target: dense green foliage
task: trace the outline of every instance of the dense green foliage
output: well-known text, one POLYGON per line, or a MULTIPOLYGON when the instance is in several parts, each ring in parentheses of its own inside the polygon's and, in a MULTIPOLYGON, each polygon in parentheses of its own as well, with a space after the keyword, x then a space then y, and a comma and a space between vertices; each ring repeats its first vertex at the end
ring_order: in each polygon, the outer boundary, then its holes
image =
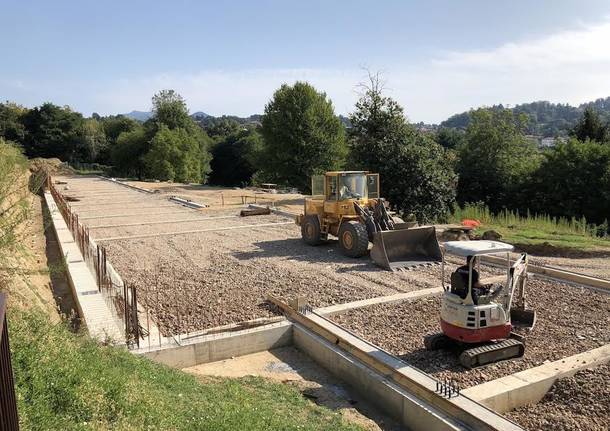
POLYGON ((263 142, 262 137, 257 129, 253 128, 247 128, 243 129, 239 129, 227 135, 215 145, 212 151, 212 160, 211 164, 212 172, 209 181, 212 185, 233 186, 240 186, 249 185, 252 181, 252 177, 257 171, 257 166, 261 163, 258 159, 263 147, 263 142))
POLYGON ((530 187, 530 208, 535 211, 549 213, 553 215, 578 218, 582 216, 595 223, 602 223, 610 217, 610 144, 587 140, 583 142, 573 138, 564 143, 560 143, 550 150, 545 152, 543 161, 533 177, 530 187))
POLYGON ((587 140, 593 140, 602 143, 610 141, 609 126, 603 122, 598 112, 592 108, 588 107, 581 118, 570 132, 570 135, 583 142, 587 140))
POLYGON ((347 152, 344 128, 335 113, 331 102, 324 93, 319 92, 308 83, 298 82, 291 86, 284 84, 274 94, 273 98, 265 107, 261 132, 264 138, 263 154, 261 158, 261 168, 268 180, 291 185, 307 193, 310 189, 310 177, 315 174, 340 168, 347 152))
POLYGON ((470 113, 471 119, 466 131, 464 141, 457 149, 458 153, 457 172, 459 176, 458 191, 458 201, 462 203, 469 202, 485 202, 494 211, 513 205, 518 207, 523 193, 522 188, 529 183, 532 174, 539 164, 539 157, 536 147, 524 135, 525 116, 516 114, 509 110, 479 109, 470 113))
POLYGON ((22 143, 27 157, 57 157, 64 161, 80 161, 89 160, 91 155, 95 153, 95 149, 86 147, 87 141, 83 140, 85 121, 80 113, 74 112, 67 107, 63 108, 46 102, 42 106, 33 108, 23 115, 22 122, 25 129, 24 139, 22 143))
POLYGON ((435 138, 436 142, 440 144, 443 147, 449 149, 455 149, 459 147, 464 141, 465 135, 464 131, 458 129, 452 128, 441 128, 437 130, 435 138))
POLYGON ((192 376, 134 355, 121 348, 102 346, 85 336, 76 336, 68 331, 64 325, 50 324, 46 318, 33 312, 12 311, 9 322, 12 356, 21 426, 25 430, 48 430, 52 429, 73 430, 215 430, 355 430, 360 428, 344 423, 340 416, 305 399, 296 389, 284 384, 271 383, 261 378, 227 379, 207 379, 204 385, 192 376))
POLYGON ((382 195, 387 198, 396 209, 403 213, 413 214, 423 223, 445 217, 455 198, 455 175, 452 168, 451 158, 446 150, 429 137, 420 133, 411 125, 407 123, 402 107, 394 100, 383 95, 378 80, 372 76, 371 83, 356 104, 355 110, 350 116, 350 166, 379 173, 381 177, 381 187, 382 195))
MULTIPOLYGON (((603 122, 607 123, 610 119, 610 97, 603 99, 599 99, 593 102, 582 104, 578 107, 574 107, 566 104, 556 104, 545 101, 541 101, 516 105, 511 109, 515 114, 527 114, 527 121, 524 129, 527 134, 550 137, 559 136, 565 136, 576 124, 587 108, 591 108, 600 113, 603 122)), ((440 124, 440 127, 466 129, 470 121, 470 112, 464 112, 452 116, 448 119, 440 124)), ((501 111, 506 109, 503 105, 497 105, 488 109, 501 111)))
POLYGON ((14 141, 28 156, 58 157, 77 166, 111 165, 114 175, 189 182, 210 182, 217 185, 236 186, 268 181, 296 187, 308 193, 311 175, 340 168, 369 170, 382 174, 382 193, 403 213, 413 213, 422 221, 442 220, 449 211, 455 198, 461 204, 483 202, 496 212, 506 209, 578 218, 584 215, 590 222, 602 225, 609 212, 607 150, 610 145, 610 97, 576 107, 540 102, 518 105, 510 109, 499 105, 454 115, 437 129, 409 124, 400 105, 381 93, 377 77, 373 77, 370 88, 366 88, 349 118, 336 117, 330 99, 307 83, 280 86, 266 106, 264 115, 245 118, 226 116, 216 118, 203 113, 189 115, 185 100, 172 90, 164 90, 153 96, 151 117, 143 123, 121 116, 83 118, 81 114, 49 103, 30 109, 8 102, 0 105, 0 137, 14 141), (531 135, 562 135, 555 147, 538 150, 531 135), (346 126, 350 142, 346 146, 346 126))

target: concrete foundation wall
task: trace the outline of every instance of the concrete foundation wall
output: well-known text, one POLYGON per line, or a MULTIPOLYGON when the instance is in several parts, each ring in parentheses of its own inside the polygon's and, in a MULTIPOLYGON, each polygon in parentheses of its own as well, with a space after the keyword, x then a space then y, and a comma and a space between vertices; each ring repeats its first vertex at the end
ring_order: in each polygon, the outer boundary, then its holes
POLYGON ((292 324, 286 321, 278 323, 241 331, 199 337, 179 346, 172 346, 157 350, 148 351, 144 348, 134 352, 145 356, 155 361, 177 368, 183 368, 205 363, 223 360, 230 358, 286 346, 292 345, 292 324))
POLYGON ((592 368, 610 362, 610 344, 595 349, 532 368, 466 389, 462 393, 501 413, 509 411, 525 405, 538 403, 545 395, 557 379, 573 376, 579 371, 588 368, 592 368))
POLYGON ((300 326, 295 325, 293 329, 293 338, 295 346, 333 374, 342 379, 375 405, 410 429, 417 430, 450 430, 465 429, 461 424, 441 412, 437 411, 430 405, 414 397, 398 386, 372 370, 342 350, 300 326))

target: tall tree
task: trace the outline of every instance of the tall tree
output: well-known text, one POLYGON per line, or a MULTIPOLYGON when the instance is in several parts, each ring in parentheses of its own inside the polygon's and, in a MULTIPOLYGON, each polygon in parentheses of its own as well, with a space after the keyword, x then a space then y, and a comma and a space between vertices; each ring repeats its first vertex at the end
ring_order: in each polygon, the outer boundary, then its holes
POLYGON ((521 199, 521 186, 527 184, 532 173, 538 165, 540 158, 534 143, 527 139, 524 133, 527 117, 523 114, 514 114, 511 110, 481 108, 470 112, 470 122, 466 130, 465 141, 459 146, 457 169, 459 175, 458 198, 459 202, 484 202, 494 211, 505 207, 514 208, 519 206, 521 199))
POLYGON ((212 153, 210 183, 215 185, 232 186, 240 186, 250 184, 252 177, 256 171, 257 157, 263 147, 262 138, 259 132, 255 128, 250 128, 237 131, 228 135, 214 146, 212 153))
POLYGON ((166 126, 162 125, 152 140, 150 145, 150 149, 144 158, 145 165, 148 173, 154 178, 162 180, 168 180, 182 182, 202 182, 202 172, 203 174, 201 149, 196 137, 183 128, 170 129, 166 126))
POLYGON ((310 177, 314 174, 340 168, 346 154, 345 133, 344 128, 334 112, 332 102, 327 98, 325 93, 318 92, 313 86, 304 82, 297 82, 292 86, 284 84, 275 92, 271 101, 266 105, 262 123, 262 133, 265 145, 262 169, 269 179, 294 186, 305 192, 310 191, 310 177))
POLYGON ((6 103, 0 103, 0 137, 4 137, 5 139, 16 143, 20 145, 23 145, 25 134, 25 129, 22 123, 22 117, 27 113, 27 109, 19 105, 7 101, 6 103))
POLYGON ((601 223, 610 216, 610 145, 588 140, 583 142, 571 137, 567 142, 562 142, 545 152, 543 160, 532 180, 533 184, 530 188, 530 195, 531 209, 543 213, 559 216, 579 218, 584 215, 590 222, 601 223))
POLYGON ((153 96, 153 117, 145 123, 145 128, 149 137, 150 149, 145 158, 147 172, 152 178, 194 182, 204 182, 209 174, 211 156, 210 152, 211 140, 189 115, 187 106, 183 98, 173 90, 163 90, 153 96))
POLYGON ((26 131, 24 139, 24 149, 28 157, 57 157, 64 161, 89 161, 87 143, 82 138, 81 134, 84 124, 84 120, 81 114, 72 111, 67 107, 60 107, 48 102, 41 106, 30 110, 23 117, 23 124, 26 131))
POLYGON ((455 199, 455 185, 456 177, 452 167, 452 159, 446 150, 429 137, 422 134, 407 122, 402 107, 391 98, 383 95, 383 87, 378 75, 369 75, 370 83, 362 86, 363 91, 350 118, 352 126, 350 130, 350 158, 351 166, 380 173, 382 193, 396 209, 407 214, 414 214, 420 222, 434 221, 443 217, 449 210, 455 199))
POLYGON ((85 119, 80 130, 79 135, 84 153, 84 162, 98 162, 98 156, 102 153, 106 152, 107 146, 106 136, 102 124, 97 120, 93 118, 85 119))
POLYGON ((117 175, 131 177, 135 176, 139 179, 144 179, 144 157, 149 149, 149 145, 147 135, 143 126, 138 124, 133 130, 123 132, 118 137, 115 145, 110 148, 110 159, 117 175))
POLYGON ((591 107, 587 107, 584 112, 582 117, 570 132, 570 135, 583 142, 589 139, 601 143, 608 142, 610 138, 608 125, 603 122, 599 114, 591 107))
POLYGON ((165 125, 170 129, 183 128, 189 128, 193 122, 189 115, 187 106, 184 98, 173 90, 162 90, 154 95, 152 99, 153 109, 153 114, 155 121, 165 125))

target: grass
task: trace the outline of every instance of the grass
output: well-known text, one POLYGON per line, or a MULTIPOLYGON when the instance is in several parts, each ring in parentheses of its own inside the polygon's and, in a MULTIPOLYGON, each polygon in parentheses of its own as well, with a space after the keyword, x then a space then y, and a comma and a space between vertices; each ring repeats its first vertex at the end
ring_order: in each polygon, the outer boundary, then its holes
POLYGON ((480 221, 481 225, 478 229, 479 233, 489 230, 494 230, 500 233, 505 241, 515 244, 530 245, 548 245, 559 248, 583 250, 610 250, 610 239, 606 237, 600 237, 596 235, 597 229, 587 223, 586 219, 571 219, 551 217, 546 215, 534 215, 530 214, 522 215, 516 212, 506 210, 494 215, 485 205, 477 204, 466 204, 463 208, 456 206, 450 217, 450 222, 459 223, 466 218, 480 221))
POLYGON ((295 388, 257 378, 230 379, 210 378, 203 382, 187 374, 136 356, 121 348, 109 346, 101 346, 86 336, 73 334, 62 324, 51 324, 41 312, 27 312, 13 309, 10 313, 9 326, 13 365, 21 425, 22 430, 60 429, 65 430, 330 430, 359 430, 357 426, 343 421, 338 413, 317 405, 304 398, 295 388))

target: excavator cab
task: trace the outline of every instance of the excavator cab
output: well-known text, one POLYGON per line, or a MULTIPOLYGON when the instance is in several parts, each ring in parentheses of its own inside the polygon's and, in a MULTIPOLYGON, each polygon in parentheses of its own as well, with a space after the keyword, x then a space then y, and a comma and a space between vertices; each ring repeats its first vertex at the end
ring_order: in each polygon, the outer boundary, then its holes
POLYGON ((413 227, 414 223, 406 223, 388 210, 389 205, 380 195, 380 187, 379 174, 371 173, 367 171, 334 171, 312 177, 312 197, 305 200, 304 213, 297 217, 297 224, 301 226, 303 240, 309 245, 318 245, 327 239, 329 235, 337 236, 342 253, 351 257, 360 257, 368 252, 369 242, 373 243, 371 257, 377 265, 389 270, 431 263, 440 263, 442 257, 434 227, 413 227))

